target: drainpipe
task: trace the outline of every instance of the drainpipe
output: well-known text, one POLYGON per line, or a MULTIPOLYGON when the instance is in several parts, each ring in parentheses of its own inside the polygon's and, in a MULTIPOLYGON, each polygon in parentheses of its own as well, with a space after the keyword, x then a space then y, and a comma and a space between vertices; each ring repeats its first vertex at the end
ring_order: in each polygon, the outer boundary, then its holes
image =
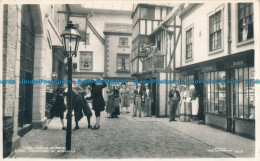
POLYGON ((232 54, 231 53, 231 45, 232 41, 231 28, 231 3, 228 3, 228 55, 232 54))
MULTIPOLYGON (((226 100, 230 100, 227 103, 227 131, 230 132, 234 132, 234 131, 232 127, 232 125, 235 125, 231 122, 233 122, 232 115, 232 108, 231 103, 233 99, 232 98, 232 94, 231 92, 233 88, 232 89, 232 85, 228 84, 230 85, 227 85, 227 93, 228 99, 226 100)), ((228 55, 232 54, 231 53, 231 45, 232 41, 231 28, 231 3, 228 3, 228 55)), ((226 73, 229 79, 230 75, 231 77, 231 72, 230 70, 226 73)))

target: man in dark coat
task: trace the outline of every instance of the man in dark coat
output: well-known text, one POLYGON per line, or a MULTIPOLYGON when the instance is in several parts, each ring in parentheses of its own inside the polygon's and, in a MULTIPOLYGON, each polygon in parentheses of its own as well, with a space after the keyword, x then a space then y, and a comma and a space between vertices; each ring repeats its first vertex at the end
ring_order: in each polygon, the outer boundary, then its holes
POLYGON ((94 82, 89 84, 88 83, 88 88, 91 92, 91 96, 90 97, 86 97, 86 100, 92 100, 92 108, 95 112, 96 118, 96 123, 94 127, 92 129, 94 130, 99 129, 100 125, 100 112, 103 111, 104 111, 105 103, 102 93, 102 89, 106 87, 107 86, 106 83, 104 83, 101 85, 96 85, 94 81, 90 81, 90 82, 94 82))
POLYGON ((175 89, 177 88, 176 84, 173 84, 172 86, 172 90, 170 90, 169 94, 170 102, 169 100, 170 106, 170 118, 169 122, 173 121, 177 121, 175 119, 176 114, 176 110, 180 100, 180 95, 178 91, 175 89))

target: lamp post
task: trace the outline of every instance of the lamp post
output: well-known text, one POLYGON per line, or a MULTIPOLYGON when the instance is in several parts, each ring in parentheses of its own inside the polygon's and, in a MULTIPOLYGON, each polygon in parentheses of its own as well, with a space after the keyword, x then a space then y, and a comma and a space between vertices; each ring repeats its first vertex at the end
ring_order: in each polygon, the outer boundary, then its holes
POLYGON ((72 122, 72 58, 73 56, 76 57, 79 43, 81 37, 76 28, 74 24, 70 21, 65 28, 65 29, 61 35, 62 38, 65 51, 65 55, 68 59, 68 81, 71 82, 71 83, 68 83, 68 112, 67 117, 68 115, 67 122, 66 141, 66 150, 71 150, 71 138, 72 122))

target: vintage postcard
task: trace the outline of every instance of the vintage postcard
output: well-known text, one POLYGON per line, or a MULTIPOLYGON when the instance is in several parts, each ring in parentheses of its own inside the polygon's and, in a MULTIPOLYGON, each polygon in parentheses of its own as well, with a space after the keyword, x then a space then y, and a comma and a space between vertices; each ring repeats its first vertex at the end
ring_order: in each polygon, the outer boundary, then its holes
POLYGON ((259 0, 243 1, 228 0, 218 1, 200 1, 152 0, 148 1, 122 0, 97 1, 91 0, 65 1, 12 1, 2 0, 0 8, 1 15, 0 88, 0 102, 2 123, 3 159, 135 159, 212 159, 221 160, 226 159, 257 160, 259 156, 259 98, 260 87, 259 22, 259 0))

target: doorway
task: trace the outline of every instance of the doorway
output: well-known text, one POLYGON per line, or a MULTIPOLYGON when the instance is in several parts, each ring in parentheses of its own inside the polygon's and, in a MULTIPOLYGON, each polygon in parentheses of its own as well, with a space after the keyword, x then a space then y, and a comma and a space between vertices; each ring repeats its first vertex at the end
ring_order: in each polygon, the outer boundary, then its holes
POLYGON ((20 84, 23 79, 27 80, 31 80, 33 79, 34 59, 34 31, 32 15, 31 9, 29 5, 23 5, 22 8, 21 39, 21 56, 20 61, 21 59, 20 66, 20 82, 19 101, 18 122, 18 126, 22 128, 24 124, 30 124, 32 121, 32 108, 33 84, 20 84))

